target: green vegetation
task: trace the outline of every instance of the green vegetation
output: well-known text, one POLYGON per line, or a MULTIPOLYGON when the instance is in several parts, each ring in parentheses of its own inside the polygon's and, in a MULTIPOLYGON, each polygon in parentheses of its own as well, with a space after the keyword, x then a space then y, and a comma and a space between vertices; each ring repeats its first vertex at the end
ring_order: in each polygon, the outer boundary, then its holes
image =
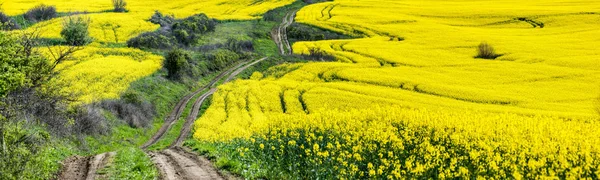
POLYGON ((63 29, 60 34, 65 40, 67 44, 77 46, 81 46, 91 43, 92 39, 89 35, 88 27, 89 28, 90 19, 80 16, 69 16, 65 21, 63 25, 63 29))
POLYGON ((147 49, 171 49, 181 47, 189 47, 198 44, 199 39, 205 34, 210 32, 214 32, 217 24, 216 20, 210 18, 204 14, 197 14, 184 19, 176 20, 171 16, 164 16, 159 12, 157 10, 150 20, 153 23, 161 25, 162 28, 156 31, 144 33, 127 41, 128 47, 133 47, 147 49))
POLYGON ((112 0, 112 3, 114 8, 114 12, 126 12, 127 10, 126 8, 127 4, 125 0, 112 0))
POLYGON ((489 59, 495 59, 501 55, 496 54, 494 48, 489 44, 485 42, 483 42, 478 45, 478 49, 477 50, 478 54, 476 57, 476 58, 489 59))
POLYGON ((12 30, 19 29, 21 28, 19 24, 13 19, 7 15, 2 12, 0 12, 0 30, 12 30))
MULTIPOLYGON (((49 83, 53 75, 53 64, 33 49, 32 39, 35 35, 29 34, 23 34, 20 39, 0 31, 0 68, 4 72, 0 76, 0 172, 2 179, 21 179, 42 178, 49 179, 59 168, 58 162, 77 151, 69 148, 67 142, 54 137, 77 138, 71 133, 86 133, 81 131, 86 124, 78 120, 68 122, 78 115, 78 107, 73 107, 71 112, 64 107, 65 95, 56 90, 55 84, 49 83)), ((57 59, 58 64, 62 59, 57 59)))
POLYGON ((184 68, 189 68, 189 66, 188 62, 191 58, 189 54, 180 49, 175 49, 175 50, 168 52, 165 59, 164 64, 163 66, 167 69, 168 73, 167 77, 171 79, 177 79, 181 78, 184 70, 184 68))
POLYGON ((287 28, 287 33, 290 43, 293 43, 299 41, 317 41, 321 40, 342 39, 348 39, 353 37, 341 34, 331 31, 323 29, 313 26, 300 23, 294 23, 287 28))
POLYGON ((154 165, 151 160, 141 149, 133 147, 129 147, 117 151, 115 156, 109 166, 103 169, 99 171, 105 172, 111 179, 157 179, 159 175, 157 169, 154 165))
POLYGON ((45 21, 57 17, 56 7, 43 4, 39 4, 41 5, 36 6, 29 10, 24 14, 24 16, 28 21, 35 22, 45 21))

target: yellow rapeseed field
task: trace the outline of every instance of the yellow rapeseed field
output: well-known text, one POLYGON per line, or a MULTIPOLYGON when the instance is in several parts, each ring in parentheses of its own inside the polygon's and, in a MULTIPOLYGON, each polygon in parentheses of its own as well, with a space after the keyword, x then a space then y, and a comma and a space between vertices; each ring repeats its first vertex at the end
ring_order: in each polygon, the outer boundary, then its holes
MULTIPOLYGON (((154 12, 158 10, 164 14, 171 14, 178 18, 183 18, 196 14, 205 13, 212 18, 223 20, 244 20, 260 18, 262 14, 271 9, 292 3, 292 0, 278 1, 271 0, 261 1, 246 0, 234 1, 217 0, 203 1, 197 1, 177 0, 173 1, 153 0, 149 1, 127 0, 128 13, 112 13, 112 0, 93 0, 89 1, 71 0, 30 1, 20 0, 8 0, 0 2, 0 10, 9 15, 19 15, 36 6, 42 4, 56 6, 58 12, 62 13, 87 12, 88 14, 78 15, 90 20, 89 32, 95 43, 87 45, 83 51, 77 53, 75 58, 61 65, 59 81, 67 82, 70 86, 64 90, 78 95, 80 104, 110 98, 118 98, 120 93, 129 87, 129 84, 141 78, 149 75, 161 68, 162 57, 134 49, 124 48, 106 48, 102 44, 110 43, 123 44, 128 40, 142 33, 157 30, 159 26, 148 21, 154 12)), ((59 39, 65 17, 37 23, 26 30, 40 30, 42 38, 59 39)), ((47 48, 40 48, 41 51, 47 51, 47 48)))
POLYGON ((114 99, 120 97, 120 93, 126 90, 129 86, 129 84, 143 77, 150 75, 160 69, 163 57, 136 49, 128 48, 98 48, 90 46, 76 53, 73 59, 60 64, 57 68, 60 72, 58 80, 67 85, 65 91, 72 93, 78 97, 78 103, 88 103, 105 99, 114 99))
POLYGON ((369 0, 363 1, 337 0, 306 6, 297 13, 296 21, 354 36, 355 39, 295 43, 293 47, 295 54, 307 54, 310 48, 318 48, 337 58, 340 62, 293 64, 281 65, 262 74, 256 73, 251 80, 241 80, 219 87, 208 110, 195 124, 197 140, 208 142, 247 142, 236 144, 241 157, 262 162, 265 168, 278 168, 286 176, 308 178, 321 177, 337 179, 392 178, 470 178, 519 179, 562 178, 571 179, 600 177, 600 119, 595 109, 600 91, 600 50, 600 3, 591 0, 577 1, 568 0, 534 1, 416 1, 369 0), (476 58, 478 45, 483 42, 491 44, 501 56, 492 60, 476 58))
MULTIPOLYGON (((262 14, 271 9, 289 4, 295 2, 292 0, 238 0, 234 1, 226 0, 172 0, 168 1, 162 0, 127 0, 127 8, 130 14, 138 14, 144 17, 141 20, 149 19, 152 14, 156 10, 160 11, 165 14, 173 14, 177 18, 184 18, 195 14, 204 13, 210 17, 225 20, 231 19, 234 20, 255 19, 260 18, 262 14)), ((99 13, 113 10, 112 1, 108 0, 88 0, 84 1, 78 0, 47 0, 43 1, 39 0, 4 0, 1 8, 9 15, 16 15, 24 13, 29 9, 39 4, 54 5, 57 7, 57 11, 62 12, 82 12, 99 13)), ((105 14, 100 16, 112 17, 109 15, 105 14)))

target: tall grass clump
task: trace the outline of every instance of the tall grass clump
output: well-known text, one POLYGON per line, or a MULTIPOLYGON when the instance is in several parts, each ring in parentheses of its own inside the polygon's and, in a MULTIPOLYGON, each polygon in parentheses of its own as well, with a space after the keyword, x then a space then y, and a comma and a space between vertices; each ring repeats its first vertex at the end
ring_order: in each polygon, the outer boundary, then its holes
POLYGON ((113 5, 114 9, 114 12, 127 12, 126 5, 127 7, 127 4, 125 0, 112 0, 113 5))
POLYGON ((476 58, 489 59, 495 59, 501 55, 496 54, 494 48, 489 44, 485 42, 481 42, 483 43, 480 43, 477 50, 478 54, 476 58))
POLYGON ((43 4, 41 4, 27 11, 24 16, 27 20, 34 22, 36 22, 48 20, 57 17, 56 7, 43 4))
POLYGON ((89 26, 90 20, 91 19, 79 16, 76 17, 70 16, 64 21, 63 29, 60 33, 65 40, 67 44, 77 46, 82 46, 91 43, 92 39, 89 34, 89 26))

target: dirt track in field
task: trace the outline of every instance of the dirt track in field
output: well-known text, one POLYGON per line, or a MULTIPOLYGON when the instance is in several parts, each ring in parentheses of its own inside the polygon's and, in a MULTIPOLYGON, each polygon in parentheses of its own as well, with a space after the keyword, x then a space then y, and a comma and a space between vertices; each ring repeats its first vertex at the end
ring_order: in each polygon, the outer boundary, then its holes
POLYGON ((188 94, 182 98, 172 111, 169 116, 168 115, 163 124, 163 125, 146 143, 141 146, 142 149, 145 149, 151 145, 155 143, 161 138, 163 137, 166 132, 170 129, 181 116, 187 105, 189 101, 190 101, 196 96, 205 90, 209 89, 213 86, 222 78, 226 75, 237 69, 243 65, 243 62, 234 67, 227 70, 221 73, 210 82, 210 83, 194 92, 188 94))
POLYGON ((104 168, 108 163, 108 162, 115 154, 113 151, 108 153, 104 153, 93 156, 88 157, 76 156, 71 157, 64 161, 63 162, 63 168, 58 177, 58 179, 63 180, 63 179, 70 180, 86 180, 103 179, 107 178, 97 174, 97 170, 104 168))
POLYGON ((287 29, 294 21, 295 16, 296 12, 294 11, 295 12, 290 12, 286 14, 282 21, 283 22, 270 33, 272 33, 272 37, 279 49, 281 55, 291 55, 293 51, 287 37, 287 29))
MULTIPOLYGON (((183 128, 181 129, 178 137, 167 149, 159 151, 148 151, 147 153, 158 168, 162 179, 168 180, 183 179, 231 179, 232 177, 224 178, 219 172, 211 163, 210 161, 191 152, 182 147, 183 142, 190 134, 194 122, 197 118, 202 104, 217 90, 216 87, 212 87, 206 92, 198 97, 192 106, 191 112, 186 118, 183 128)), ((256 64, 268 58, 261 58, 243 66, 239 65, 227 71, 230 75, 222 82, 225 83, 231 81, 236 76, 251 66, 256 64)), ((216 83, 225 77, 220 75, 212 81, 216 83)), ((180 114, 174 119, 179 119, 180 114)), ((157 138, 154 142, 158 141, 157 138)))

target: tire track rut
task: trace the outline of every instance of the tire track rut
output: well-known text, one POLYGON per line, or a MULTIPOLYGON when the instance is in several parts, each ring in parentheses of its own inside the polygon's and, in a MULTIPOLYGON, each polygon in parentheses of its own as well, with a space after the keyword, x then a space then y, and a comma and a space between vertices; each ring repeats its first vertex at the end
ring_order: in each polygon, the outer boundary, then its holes
POLYGON ((244 63, 240 63, 235 66, 221 73, 216 77, 208 84, 192 93, 188 94, 181 99, 170 114, 165 120, 159 131, 152 136, 151 139, 141 146, 140 148, 145 149, 154 144, 163 137, 166 132, 175 124, 176 120, 180 118, 184 111, 187 104, 196 96, 207 89, 215 85, 221 78, 230 73, 234 70, 242 66, 244 63))
MULTIPOLYGON (((89 180, 107 178, 97 174, 98 170, 103 168, 108 164, 108 159, 114 156, 116 152, 107 152, 88 157, 78 156, 71 157, 63 161, 61 172, 58 174, 57 179, 78 180, 89 180)), ((248 68, 250 65, 243 66, 245 62, 242 62, 216 76, 214 79, 205 86, 185 96, 178 102, 173 110, 165 119, 162 127, 154 134, 150 140, 143 144, 140 148, 145 149, 155 143, 164 136, 164 135, 181 116, 187 104, 196 96, 205 90, 210 89, 208 95, 206 93, 201 96, 202 101, 194 103, 194 109, 198 109, 199 109, 203 101, 216 90, 213 86, 227 75, 235 71, 236 75, 240 73, 240 68, 248 68)), ((175 170, 175 175, 172 175, 168 166, 162 167, 160 163, 156 163, 161 171, 162 179, 191 179, 180 172, 186 172, 180 169, 189 169, 186 167, 178 169, 175 170)), ((168 162, 173 159, 153 152, 145 152, 156 162, 168 162)), ((217 172, 215 168, 207 170, 211 172, 217 172)), ((193 179, 197 179, 196 176, 189 176, 193 179)), ((185 139, 186 135, 180 141, 181 143, 185 139)), ((196 110, 194 116, 197 116, 198 111, 196 110)), ((191 128, 187 128, 188 134, 191 128)), ((184 156, 175 156, 178 157, 186 157, 184 156)), ((179 152, 184 150, 176 150, 179 152)), ((207 167, 205 166, 197 166, 200 167, 207 167)), ((193 119, 191 123, 193 125, 193 119)), ((193 173, 187 173, 193 175, 193 173)), ((233 75, 232 73, 229 78, 233 75)))
MULTIPOLYGON (((225 177, 214 167, 210 161, 189 151, 182 147, 183 142, 190 134, 194 122, 198 117, 201 106, 210 96, 216 92, 217 88, 211 85, 209 90, 196 99, 193 104, 190 114, 187 116, 183 127, 180 131, 178 138, 166 149, 159 151, 147 151, 147 153, 158 168, 161 175, 161 179, 169 180, 182 179, 231 179, 234 177, 225 177)), ((223 83, 231 81, 234 77, 238 75, 246 69, 266 59, 268 58, 265 57, 245 65, 246 66, 239 65, 227 71, 224 75, 215 77, 213 85, 220 80, 224 78, 225 74, 230 73, 228 77, 224 79, 223 83)), ((157 140, 147 145, 149 146, 155 143, 157 140)), ((174 121, 180 118, 176 116, 174 121)), ((172 124, 174 122, 168 122, 172 124)), ((181 114, 176 115, 181 116, 181 114)))
POLYGON ((283 19, 281 24, 272 31, 272 37, 275 42, 280 50, 280 54, 285 55, 291 55, 293 51, 287 37, 287 29, 294 21, 295 16, 297 11, 293 11, 286 14, 283 19))
POLYGON ((101 176, 97 174, 97 171, 103 168, 107 165, 109 159, 113 157, 116 154, 113 152, 107 152, 109 153, 104 153, 93 156, 86 157, 78 156, 74 156, 69 158, 63 162, 63 167, 57 178, 57 179, 80 180, 92 180, 101 178, 101 176))

